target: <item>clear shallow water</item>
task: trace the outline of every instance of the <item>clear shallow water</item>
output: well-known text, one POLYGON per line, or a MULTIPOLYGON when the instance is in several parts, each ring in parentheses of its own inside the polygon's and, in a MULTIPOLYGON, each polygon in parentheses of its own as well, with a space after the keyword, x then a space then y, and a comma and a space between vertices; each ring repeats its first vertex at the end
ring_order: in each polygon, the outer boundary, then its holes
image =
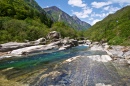
POLYGON ((17 57, 12 59, 8 59, 0 61, 0 69, 11 67, 17 68, 21 68, 35 66, 41 63, 45 63, 45 64, 56 61, 69 58, 77 55, 81 54, 81 51, 86 51, 87 49, 87 47, 83 46, 76 46, 78 47, 74 47, 74 48, 62 51, 56 51, 58 50, 50 51, 43 51, 43 53, 38 54, 29 56, 19 57, 21 58, 17 57))
POLYGON ((56 61, 57 61, 73 57, 79 55, 87 55, 102 54, 107 54, 104 52, 98 51, 96 52, 88 51, 87 52, 88 48, 87 46, 78 46, 67 50, 61 51, 54 50, 53 52, 53 50, 47 51, 43 51, 43 53, 40 53, 35 55, 20 57, 21 58, 17 57, 12 59, 8 59, 1 61, 0 62, 0 69, 6 68, 10 67, 19 68, 31 67, 36 66, 41 63, 46 64, 56 61))
POLYGON ((55 51, 44 51, 38 54, 27 56, 20 58, 19 57, 17 58, 8 59, 0 61, 0 75, 5 76, 8 80, 13 81, 30 84, 28 85, 33 86, 45 86, 52 85, 57 86, 55 85, 64 86, 94 86, 99 83, 109 84, 113 86, 130 86, 130 68, 127 66, 121 66, 115 63, 111 62, 106 63, 93 61, 91 59, 87 58, 87 55, 105 55, 106 53, 102 51, 89 51, 87 46, 78 46, 67 50, 61 51, 53 50, 55 51), (76 56, 79 55, 84 56, 77 59, 70 63, 63 63, 64 61, 65 60, 72 57, 76 56), (5 69, 12 68, 13 66, 13 69, 10 69, 5 71, 5 69))

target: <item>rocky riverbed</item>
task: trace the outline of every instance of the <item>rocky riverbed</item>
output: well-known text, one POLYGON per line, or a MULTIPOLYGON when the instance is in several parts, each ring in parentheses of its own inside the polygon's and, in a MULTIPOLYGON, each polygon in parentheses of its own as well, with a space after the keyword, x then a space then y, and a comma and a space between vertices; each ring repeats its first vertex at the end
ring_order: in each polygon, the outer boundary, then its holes
POLYGON ((130 84, 130 70, 129 65, 122 65, 116 62, 111 61, 111 59, 108 59, 108 56, 106 52, 98 50, 90 50, 88 47, 84 46, 78 46, 67 50, 54 52, 53 53, 43 54, 28 57, 24 57, 23 59, 8 60, 4 60, 0 62, 0 73, 1 77, 0 78, 0 82, 2 86, 10 86, 11 82, 11 85, 28 86, 129 86, 130 84), (103 57, 107 57, 107 58, 107 59, 101 58, 103 57))
POLYGON ((47 44, 45 43, 49 41, 44 38, 40 38, 37 40, 31 42, 21 43, 13 42, 2 44, 0 46, 0 83, 1 86, 55 86, 130 86, 130 46, 111 46, 106 43, 101 44, 98 42, 92 42, 89 40, 81 40, 71 39, 68 37, 61 39, 59 33, 58 33, 54 31, 49 33, 48 37, 49 39, 56 38, 56 39, 51 40, 51 43, 47 44))

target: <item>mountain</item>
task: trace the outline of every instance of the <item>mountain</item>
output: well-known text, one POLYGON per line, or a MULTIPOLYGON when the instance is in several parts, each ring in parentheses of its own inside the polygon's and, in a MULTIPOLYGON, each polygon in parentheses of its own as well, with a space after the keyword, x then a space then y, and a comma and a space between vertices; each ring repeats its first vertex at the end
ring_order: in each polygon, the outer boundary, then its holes
POLYGON ((121 45, 130 45, 130 6, 127 6, 119 10, 113 14, 108 15, 108 16, 101 21, 98 22, 86 31, 86 36, 91 39, 97 41, 106 41, 110 44, 121 45))
POLYGON ((91 25, 85 22, 80 20, 77 16, 71 16, 66 13, 57 7, 55 6, 51 6, 53 7, 44 8, 45 11, 51 16, 52 16, 52 17, 55 22, 60 21, 58 22, 63 22, 71 27, 79 30, 83 30, 87 29, 91 27, 91 25))
POLYGON ((53 22, 47 13, 39 6, 35 0, 0 0, 0 43, 3 43, 11 41, 21 41, 19 42, 26 40, 35 40, 41 37, 45 37, 49 31, 49 29, 53 23, 53 22))
MULTIPOLYGON (((12 41, 22 42, 26 40, 32 41, 42 37, 46 37, 46 35, 51 31, 55 31, 53 30, 60 32, 62 37, 68 37, 72 38, 81 37, 83 36, 83 31, 77 31, 77 30, 72 28, 67 25, 66 25, 62 22, 52 22, 55 21, 51 19, 54 19, 40 7, 35 0, 0 0, 0 43, 4 43, 12 41)), ((73 18, 68 15, 63 15, 70 18, 70 22, 71 20, 73 18)), ((59 18, 59 15, 55 15, 58 16, 59 18)), ((59 10, 58 8, 57 10, 59 10)), ((75 26, 77 26, 76 24, 75 26)))
POLYGON ((37 4, 35 0, 1 0, 0 3, 1 8, 0 9, 0 16, 8 16, 16 19, 23 20, 29 17, 30 18, 36 18, 36 17, 40 19, 42 23, 43 22, 45 24, 49 27, 51 26, 52 22, 51 18, 48 17, 46 12, 37 4))

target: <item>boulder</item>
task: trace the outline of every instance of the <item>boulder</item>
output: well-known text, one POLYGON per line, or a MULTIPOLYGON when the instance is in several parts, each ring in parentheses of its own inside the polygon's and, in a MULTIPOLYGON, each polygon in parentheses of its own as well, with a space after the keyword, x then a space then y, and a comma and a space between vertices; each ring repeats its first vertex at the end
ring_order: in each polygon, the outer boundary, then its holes
POLYGON ((124 52, 124 55, 122 56, 126 57, 130 57, 130 51, 124 52))
POLYGON ((79 42, 78 40, 78 44, 84 44, 85 43, 84 40, 80 40, 79 42))
POLYGON ((32 52, 37 51, 46 46, 42 45, 36 45, 38 46, 34 46, 22 48, 11 51, 10 55, 11 54, 13 56, 25 55, 32 52))
POLYGON ((89 45, 91 45, 91 41, 90 40, 86 40, 86 44, 89 45))
POLYGON ((62 40, 61 41, 64 45, 69 44, 69 37, 66 37, 62 40))
POLYGON ((56 31, 53 31, 51 32, 47 35, 48 40, 49 39, 59 39, 61 37, 60 33, 56 31))
POLYGON ((7 42, 9 43, 1 44, 2 47, 0 48, 0 52, 5 52, 9 51, 20 48, 31 46, 31 44, 29 43, 24 43, 12 42, 7 42))
POLYGON ((41 38, 37 39, 39 40, 34 41, 34 43, 35 45, 44 44, 46 43, 46 39, 43 37, 41 38))
POLYGON ((127 61, 128 65, 130 65, 130 59, 128 60, 127 61))
POLYGON ((71 45, 64 45, 60 47, 59 50, 63 50, 67 49, 71 47, 71 45))
POLYGON ((78 41, 73 39, 70 39, 69 42, 73 48, 73 46, 78 46, 78 41))
POLYGON ((55 43, 51 43, 47 45, 37 45, 23 48, 18 49, 11 51, 10 55, 11 54, 13 56, 17 56, 26 55, 31 53, 40 52, 44 50, 50 50, 55 48, 56 46, 57 48, 57 44, 61 43, 59 42, 53 42, 55 43))
POLYGON ((99 50, 104 51, 103 47, 99 45, 94 45, 89 49, 92 50, 99 50))

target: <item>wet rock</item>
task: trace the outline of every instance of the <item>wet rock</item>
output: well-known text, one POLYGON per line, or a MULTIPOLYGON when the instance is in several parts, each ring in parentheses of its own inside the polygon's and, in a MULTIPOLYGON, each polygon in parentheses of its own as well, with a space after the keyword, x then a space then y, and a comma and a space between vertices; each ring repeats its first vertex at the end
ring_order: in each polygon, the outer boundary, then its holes
POLYGON ((74 56, 76 57, 72 57, 64 61, 64 62, 62 63, 71 62, 75 60, 80 57, 82 56, 74 56))
POLYGON ((64 45, 60 47, 59 50, 63 50, 67 49, 71 47, 71 45, 64 45))

